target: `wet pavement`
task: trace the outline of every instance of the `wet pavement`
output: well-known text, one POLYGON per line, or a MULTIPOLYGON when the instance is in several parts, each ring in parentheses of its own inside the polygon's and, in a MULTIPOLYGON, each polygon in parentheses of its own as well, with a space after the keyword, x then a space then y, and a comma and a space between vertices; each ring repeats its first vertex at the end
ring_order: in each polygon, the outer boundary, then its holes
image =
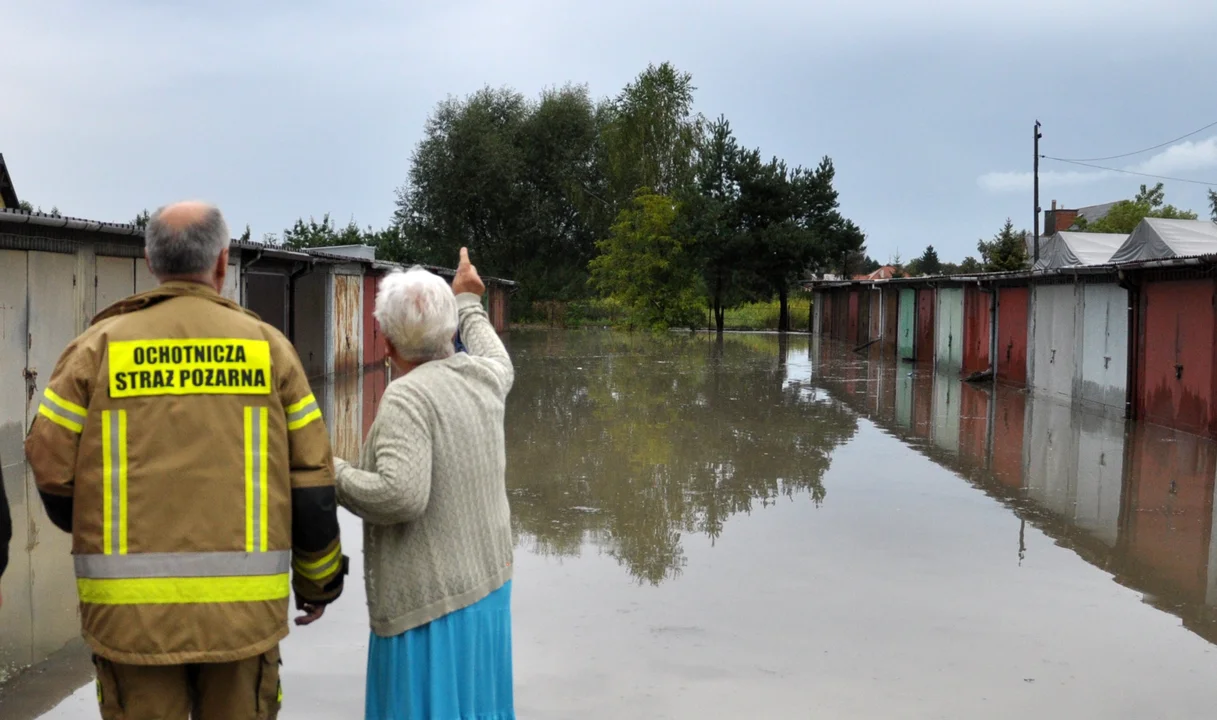
MULTIPOLYGON (((507 422, 509 481, 517 544, 514 613, 517 714, 529 720, 581 718, 1208 718, 1217 704, 1217 521, 1213 503, 1217 445, 1182 433, 1073 410, 1007 388, 977 387, 887 358, 878 347, 862 356, 835 342, 761 335, 650 338, 601 333, 514 332, 509 340, 518 371, 507 422)), ((285 718, 361 718, 367 632, 356 519, 343 514, 344 543, 353 554, 353 579, 344 598, 313 627, 294 630, 284 648, 285 718)), ((378 371, 319 387, 339 453, 354 454, 387 378, 378 371)), ((60 720, 97 717, 88 686, 43 717, 60 720)))

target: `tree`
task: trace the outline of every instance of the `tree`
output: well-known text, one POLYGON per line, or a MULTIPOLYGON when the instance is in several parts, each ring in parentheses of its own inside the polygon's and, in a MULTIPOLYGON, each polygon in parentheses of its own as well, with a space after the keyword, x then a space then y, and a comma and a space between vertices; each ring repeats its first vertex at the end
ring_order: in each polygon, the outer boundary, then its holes
POLYGON ((676 70, 671 64, 666 62, 658 66, 650 65, 612 101, 608 109, 608 121, 603 133, 608 175, 616 202, 627 201, 637 188, 647 187, 660 194, 673 195, 693 180, 693 163, 702 125, 702 119, 692 113, 694 89, 691 74, 676 70))
POLYGON ((975 257, 968 256, 959 264, 956 273, 977 273, 983 271, 983 266, 975 257))
POLYGON ((644 188, 637 192, 631 205, 620 213, 607 238, 596 243, 600 253, 590 264, 592 283, 602 294, 623 306, 629 314, 630 326, 660 330, 675 327, 696 328, 703 317, 704 308, 701 298, 693 239, 676 234, 678 213, 676 203, 669 197, 653 193, 644 188))
POLYGON ((923 254, 915 260, 920 274, 931 276, 937 275, 942 272, 942 264, 936 251, 932 245, 928 245, 923 254))
POLYGON ((249 224, 246 224, 245 228, 242 234, 239 239, 240 242, 251 242, 251 229, 249 224))
POLYGON ((34 211, 34 206, 27 201, 23 200, 19 202, 18 208, 19 210, 28 214, 32 214, 34 211))
POLYGON ((617 212, 603 171, 601 132, 607 110, 594 104, 584 87, 570 86, 546 92, 533 103, 512 89, 484 89, 464 99, 450 99, 439 104, 428 119, 423 138, 415 149, 406 185, 399 189, 395 224, 402 231, 390 260, 449 263, 463 245, 475 254, 480 271, 519 280, 521 300, 525 305, 534 298, 567 299, 586 297, 587 263, 595 256, 595 240, 606 236, 617 212))
POLYGON ((135 217, 129 224, 133 225, 141 229, 146 229, 147 226, 150 220, 150 212, 145 208, 142 212, 138 213, 135 217))
POLYGON ((1210 205, 1211 217, 1214 222, 1217 222, 1217 191, 1210 189, 1208 192, 1208 197, 1210 205))
POLYGON ((687 232, 695 237, 699 263, 717 333, 723 334, 726 310, 744 300, 748 269, 746 265, 747 253, 745 238, 739 227, 740 199, 737 172, 740 151, 726 118, 721 117, 709 126, 699 145, 694 187, 682 194, 681 221, 687 232))
POLYGON ((1105 216, 1092 223, 1080 217, 1074 222, 1073 228, 1084 232, 1130 234, 1145 217, 1177 219, 1196 219, 1197 215, 1193 212, 1177 208, 1172 205, 1164 204, 1164 184, 1160 182, 1152 189, 1143 184, 1133 200, 1123 200, 1114 204, 1105 216))
POLYGON ((1028 265, 1026 242, 1026 231, 1015 231, 1011 220, 1007 219, 1001 231, 994 236, 993 240, 987 242, 983 240, 978 241, 978 248, 983 261, 983 271, 990 272, 1016 271, 1026 269, 1028 265))

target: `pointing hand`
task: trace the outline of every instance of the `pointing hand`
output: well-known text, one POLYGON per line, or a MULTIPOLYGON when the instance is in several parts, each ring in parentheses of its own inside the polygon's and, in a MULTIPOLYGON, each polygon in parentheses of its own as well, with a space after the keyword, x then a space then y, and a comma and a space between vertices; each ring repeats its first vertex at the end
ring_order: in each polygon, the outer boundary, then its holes
POLYGON ((476 269, 470 262, 467 248, 462 247, 460 253, 460 260, 456 274, 452 282, 452 289, 454 294, 471 293, 481 297, 485 291, 485 286, 476 269))

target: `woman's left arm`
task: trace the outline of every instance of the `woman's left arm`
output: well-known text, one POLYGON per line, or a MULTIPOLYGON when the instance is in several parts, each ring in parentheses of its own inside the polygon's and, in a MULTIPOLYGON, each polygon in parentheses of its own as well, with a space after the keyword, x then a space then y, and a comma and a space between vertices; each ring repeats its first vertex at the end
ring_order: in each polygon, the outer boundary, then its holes
POLYGON ((431 427, 424 414, 426 400, 407 387, 398 392, 387 393, 382 400, 378 415, 374 471, 361 470, 343 461, 337 461, 335 471, 338 500, 341 505, 368 522, 381 525, 407 523, 419 519, 427 508, 431 488, 432 452, 431 427))

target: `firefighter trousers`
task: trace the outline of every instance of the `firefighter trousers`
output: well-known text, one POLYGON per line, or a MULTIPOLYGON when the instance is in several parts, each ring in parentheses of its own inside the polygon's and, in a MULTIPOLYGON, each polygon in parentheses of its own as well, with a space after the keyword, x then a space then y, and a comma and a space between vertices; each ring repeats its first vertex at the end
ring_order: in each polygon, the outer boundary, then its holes
POLYGON ((277 647, 261 655, 229 663, 207 663, 167 666, 144 666, 116 663, 95 655, 98 699, 103 720, 273 720, 277 718, 282 698, 279 674, 280 654, 277 647))

